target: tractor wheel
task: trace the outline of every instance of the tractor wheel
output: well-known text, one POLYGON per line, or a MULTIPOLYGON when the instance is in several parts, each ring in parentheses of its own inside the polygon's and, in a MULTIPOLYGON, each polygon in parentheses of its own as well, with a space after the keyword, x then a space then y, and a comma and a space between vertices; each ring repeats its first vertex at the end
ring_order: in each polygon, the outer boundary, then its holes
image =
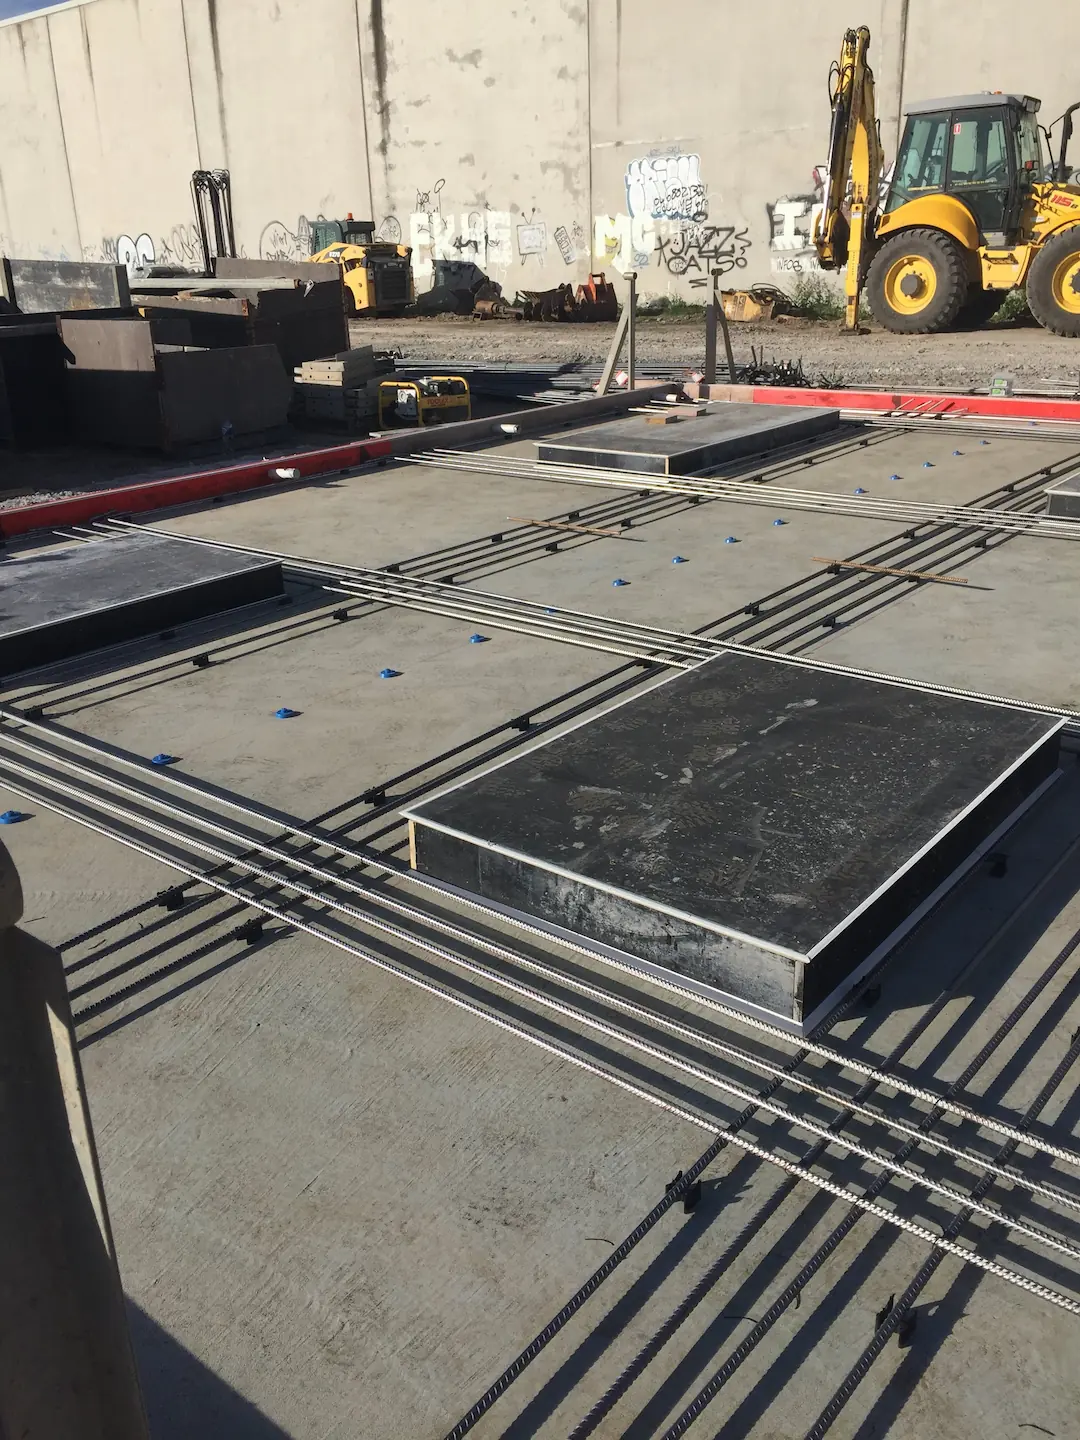
POLYGON ((955 320, 954 327, 958 329, 977 329, 982 327, 998 312, 1009 292, 1004 290, 987 290, 975 289, 970 291, 955 320))
POLYGON ((1080 337, 1080 225, 1051 237, 1034 256, 1028 276, 1026 290, 1029 308, 1040 324, 1053 333, 1067 337, 1080 337))
POLYGON ((900 233, 886 241, 874 257, 869 270, 867 288, 870 307, 876 320, 890 331, 912 334, 938 332, 954 323, 968 295, 969 283, 964 251, 951 236, 935 229, 913 229, 900 233))

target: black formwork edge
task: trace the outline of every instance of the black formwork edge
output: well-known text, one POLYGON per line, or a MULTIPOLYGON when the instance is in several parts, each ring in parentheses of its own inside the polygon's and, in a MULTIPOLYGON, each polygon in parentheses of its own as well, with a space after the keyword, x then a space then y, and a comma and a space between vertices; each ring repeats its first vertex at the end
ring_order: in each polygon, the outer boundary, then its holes
POLYGON ((982 843, 1010 820, 1059 767, 1060 734, 1055 729, 951 828, 935 837, 933 846, 836 934, 814 951, 803 969, 802 1011, 808 1016, 858 968, 866 956, 888 940, 936 889, 951 878, 959 879, 967 863, 982 843))
POLYGON ((770 414, 765 407, 735 402, 673 425, 651 426, 645 415, 627 415, 586 428, 563 440, 535 441, 540 462, 571 464, 648 474, 681 475, 712 465, 787 446, 836 429, 840 422, 840 410, 796 406, 784 413, 770 414))
POLYGON ((88 612, 0 636, 0 675, 7 677, 22 671, 133 639, 283 594, 284 586, 281 564, 273 563, 88 612))
MULTIPOLYGON (((879 866, 873 888, 861 894, 855 886, 847 910, 834 911, 832 929, 806 943, 776 927, 762 929, 698 911, 655 892, 561 864, 550 854, 524 849, 529 824, 480 833, 445 808, 456 791, 464 797, 498 772, 526 765, 574 735, 626 712, 629 702, 473 780, 464 781, 404 812, 411 825, 414 865, 440 881, 555 929, 673 980, 803 1024, 824 1000, 858 977, 869 960, 898 941, 1045 789, 1057 772, 1062 721, 1030 714, 1028 731, 1014 734, 1020 749, 1003 746, 999 767, 990 764, 978 792, 970 793, 964 808, 923 832, 918 849, 891 870, 879 866)), ((686 675, 656 687, 634 703, 647 705, 670 686, 686 688, 686 675)), ((587 761, 580 750, 565 761, 570 772, 587 761)), ((595 784, 618 783, 596 770, 595 784)), ((874 690, 891 689, 887 682, 876 682, 874 690)), ((765 703, 775 704, 766 686, 765 703)), ((936 724, 951 723, 939 713, 936 724)))

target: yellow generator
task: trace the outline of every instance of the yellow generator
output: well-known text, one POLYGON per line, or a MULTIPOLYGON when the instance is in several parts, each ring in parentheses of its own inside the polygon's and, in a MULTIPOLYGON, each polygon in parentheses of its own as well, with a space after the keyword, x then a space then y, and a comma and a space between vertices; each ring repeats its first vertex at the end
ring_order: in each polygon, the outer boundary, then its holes
POLYGON ((992 92, 956 96, 909 105, 896 161, 889 178, 883 179, 883 154, 875 116, 875 80, 866 59, 870 35, 865 27, 845 34, 840 60, 832 69, 829 174, 822 209, 814 224, 814 239, 822 269, 846 268, 846 329, 857 329, 858 299, 865 285, 872 314, 887 329, 903 333, 931 333, 956 324, 978 325, 992 316, 1011 289, 1022 288, 1034 318, 1055 334, 1080 337, 1080 192, 1066 158, 1076 103, 1062 114, 1058 158, 1049 160, 1037 116, 1041 101, 1027 95, 992 92))
POLYGON ((460 376, 430 375, 411 380, 399 379, 383 381, 378 389, 378 429, 384 429, 435 425, 471 419, 471 396, 467 381, 460 376))
POLYGON ((312 263, 332 262, 340 264, 351 311, 356 316, 400 315, 415 298, 411 267, 411 247, 375 240, 373 221, 356 221, 350 213, 344 221, 312 221, 312 263))

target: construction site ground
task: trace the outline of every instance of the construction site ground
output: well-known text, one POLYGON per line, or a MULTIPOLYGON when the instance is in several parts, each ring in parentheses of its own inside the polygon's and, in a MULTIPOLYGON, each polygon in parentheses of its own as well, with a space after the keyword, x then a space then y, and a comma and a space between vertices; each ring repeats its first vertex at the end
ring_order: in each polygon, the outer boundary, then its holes
MULTIPOLYGON (((898 336, 871 324, 866 334, 845 335, 838 322, 791 319, 730 325, 736 364, 750 363, 752 346, 772 360, 801 360, 807 375, 858 387, 985 387, 998 372, 1012 374, 1023 387, 1048 382, 1080 388, 1080 343, 1051 334, 1030 319, 929 336, 898 336)), ((435 317, 427 319, 402 318, 389 321, 352 321, 352 343, 399 349, 408 360, 450 357, 479 363, 600 361, 606 357, 614 327, 610 324, 483 321, 457 317, 435 317)), ((704 358, 704 312, 680 318, 642 315, 638 323, 638 356, 642 365, 699 366, 704 358)))
MULTIPOLYGON (((222 896, 196 910, 127 912, 176 881, 175 871, 3 791, 32 817, 4 832, 24 881, 28 929, 63 947, 120 1261, 155 1440, 438 1440, 709 1143, 705 1131, 496 1026, 277 920, 254 945, 236 936, 237 908, 222 896)), ((401 608, 359 607, 347 624, 331 618, 342 598, 291 582, 292 608, 266 607, 120 653, 54 694, 47 711, 61 725, 144 756, 171 751, 180 771, 307 818, 608 670, 619 658, 503 629, 470 646, 474 623, 401 608), (209 668, 164 663, 196 647, 215 650, 209 668)), ((656 1437, 747 1334, 848 1208, 731 1144, 708 1170, 696 1213, 675 1206, 475 1430, 481 1440, 564 1439, 622 1376, 626 1386, 588 1432, 610 1440, 656 1437)), ((1007 840, 1008 873, 978 868, 918 932, 884 976, 881 1000, 841 1020, 828 1041, 878 1064, 969 960, 977 962, 903 1063, 903 1073, 942 1091, 1080 926, 1079 774, 1074 766, 1007 840)), ((619 538, 581 535, 513 559, 495 542, 471 585, 508 595, 689 631, 819 569, 812 556, 843 556, 899 535, 903 525, 855 516, 673 500, 619 538)), ((947 1254, 922 1298, 912 1344, 890 1343, 831 1432, 843 1440, 985 1440, 1076 1434, 1076 1317, 947 1254)), ((813 657, 1080 709, 1075 544, 1022 536, 938 562, 970 583, 900 586, 862 617, 806 639, 813 657)), ((404 464, 152 518, 190 535, 350 564, 381 566, 502 532, 510 517, 600 516, 615 492, 404 464)), ((876 1316, 931 1253, 921 1239, 865 1216, 689 1432, 695 1439, 800 1440, 875 1331, 876 1316)), ((1072 453, 1065 444, 1013 436, 974 446, 952 435, 875 432, 867 449, 841 447, 776 482, 850 497, 854 489, 959 504, 1072 453)), ((1080 971, 1069 961, 964 1093, 975 1105, 1015 1120, 1050 1075, 1080 1022, 1080 971)), ((605 330, 439 323, 374 327, 378 342, 524 346, 550 357, 605 346, 605 330)), ((729 1125, 742 1104, 550 1018, 545 1034, 615 1063, 629 1079, 729 1125)), ((978 1219, 960 1238, 1078 1298, 1075 1267, 978 1219)), ((957 1207, 908 1183, 890 1184, 886 1203, 938 1232, 957 1207)), ((809 1142, 798 1128, 764 1115, 745 1133, 796 1160, 809 1142)), ((877 1171, 834 1144, 817 1168, 858 1189, 877 1171)), ((1059 1136, 1080 1133, 1074 1076, 1041 1118, 1059 1136)), ((996 1186, 1001 1207, 1051 1223, 1023 1191, 996 1186)), ((1019 342, 949 337, 908 343, 929 352, 1019 342)), ((666 344, 698 345, 697 327, 657 327, 666 344)), ((1058 355, 1060 342, 1022 331, 1034 356, 1058 355)), ((798 354, 799 331, 772 328, 766 338, 798 354)), ((852 340, 868 358, 881 342, 852 340)))
MULTIPOLYGON (((1080 343, 1051 335, 1029 319, 933 336, 898 336, 873 327, 870 334, 845 336, 836 321, 787 320, 731 326, 736 364, 749 364, 754 350, 773 361, 801 362, 809 380, 853 387, 986 389, 996 374, 1013 375, 1019 387, 1068 386, 1080 392, 1080 343)), ((282 434, 238 438, 233 446, 207 445, 190 454, 164 455, 82 444, 0 453, 0 510, 228 463, 262 454, 270 458, 347 439, 341 430, 289 426, 282 434)), ((483 321, 451 316, 350 321, 351 345, 368 345, 399 354, 403 363, 443 367, 448 361, 480 365, 568 365, 603 361, 611 345, 614 324, 483 321)), ((704 361, 704 314, 675 318, 643 315, 638 322, 639 363, 680 379, 704 361)), ((474 398, 475 415, 492 414, 512 406, 484 396, 474 398)))

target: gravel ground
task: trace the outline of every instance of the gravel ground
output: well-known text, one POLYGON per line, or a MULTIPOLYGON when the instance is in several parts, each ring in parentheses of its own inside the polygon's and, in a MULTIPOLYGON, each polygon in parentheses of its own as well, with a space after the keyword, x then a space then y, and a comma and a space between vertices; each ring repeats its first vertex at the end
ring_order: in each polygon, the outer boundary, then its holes
MULTIPOLYGON (((769 359, 802 361, 807 377, 817 382, 890 387, 984 388, 995 374, 1008 371, 1022 387, 1072 385, 1080 396, 1080 343, 1050 335, 1030 320, 990 326, 978 331, 907 337, 878 330, 852 337, 841 334, 837 322, 790 320, 732 327, 736 363, 750 362, 752 346, 769 359)), ((406 362, 601 362, 609 349, 614 326, 495 321, 482 322, 456 317, 351 322, 351 342, 399 351, 406 362)), ((36 452, 0 451, 0 510, 152 478, 159 478, 261 455, 268 457, 343 441, 344 434, 292 430, 268 443, 256 439, 229 457, 213 448, 181 458, 100 448, 62 447, 36 452)), ((676 375, 703 363, 704 325, 700 318, 641 317, 637 350, 641 365, 662 367, 676 375)))
MULTIPOLYGON (((985 386, 996 373, 1009 372, 1022 386, 1068 382, 1080 388, 1080 342, 1053 336, 1031 321, 1000 324, 975 331, 906 337, 875 329, 865 336, 842 335, 837 322, 791 320, 732 327, 736 362, 750 361, 752 345, 771 359, 801 360, 808 376, 857 385, 958 387, 985 386)), ((578 325, 498 321, 482 322, 454 317, 352 322, 352 344, 370 343, 379 348, 399 348, 406 359, 542 362, 604 359, 615 327, 609 324, 578 325)), ((704 330, 703 320, 643 317, 638 324, 638 356, 642 364, 694 367, 703 360, 704 330)))

